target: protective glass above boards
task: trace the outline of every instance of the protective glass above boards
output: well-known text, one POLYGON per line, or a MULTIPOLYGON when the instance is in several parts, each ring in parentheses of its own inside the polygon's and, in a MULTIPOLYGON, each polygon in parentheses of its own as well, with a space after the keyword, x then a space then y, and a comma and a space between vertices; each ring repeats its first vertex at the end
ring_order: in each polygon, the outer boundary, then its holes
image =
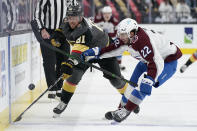
POLYGON ((36 6, 37 0, 0 0, 0 34, 5 33, 17 31, 27 30, 31 29, 29 24, 33 17, 33 13, 36 6))

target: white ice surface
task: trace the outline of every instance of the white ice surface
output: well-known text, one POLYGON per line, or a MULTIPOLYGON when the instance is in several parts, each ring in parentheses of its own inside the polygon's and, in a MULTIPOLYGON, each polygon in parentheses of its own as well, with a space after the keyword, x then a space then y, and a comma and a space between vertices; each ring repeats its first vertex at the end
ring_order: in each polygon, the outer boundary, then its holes
MULTIPOLYGON (((151 96, 147 97, 141 105, 141 110, 138 115, 132 114, 123 122, 117 125, 110 125, 111 121, 103 120, 104 114, 108 111, 116 109, 119 103, 121 97, 111 85, 108 80, 104 79, 101 72, 94 69, 92 73, 87 71, 79 85, 67 108, 63 113, 60 118, 52 118, 53 113, 52 110, 58 104, 57 100, 52 102, 48 100, 46 95, 42 98, 29 110, 23 115, 23 119, 21 121, 14 123, 7 128, 6 131, 197 131, 197 66, 197 62, 190 66, 186 72, 182 74, 179 71, 181 65, 186 62, 189 55, 184 55, 179 61, 177 72, 174 77, 158 88, 154 88, 151 96)), ((123 56, 123 63, 126 67, 126 71, 122 72, 126 79, 130 79, 132 73, 137 61, 129 56, 123 56)))

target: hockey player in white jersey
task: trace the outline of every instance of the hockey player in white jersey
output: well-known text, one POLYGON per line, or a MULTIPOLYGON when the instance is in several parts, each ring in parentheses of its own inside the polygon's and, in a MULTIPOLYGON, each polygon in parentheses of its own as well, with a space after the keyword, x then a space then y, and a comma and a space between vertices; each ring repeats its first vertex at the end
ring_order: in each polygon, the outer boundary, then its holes
MULTIPOLYGON (((102 13, 97 15, 96 15, 94 19, 94 23, 97 25, 107 33, 108 33, 110 39, 113 40, 116 38, 117 30, 117 28, 119 21, 115 16, 113 16, 112 12, 112 8, 109 6, 105 6, 104 8, 103 6, 102 13)), ((122 65, 122 54, 121 56, 117 56, 117 59, 121 70, 125 70, 125 66, 122 65)))
POLYGON ((126 90, 121 100, 120 104, 120 108, 114 111, 107 112, 105 116, 108 119, 112 119, 118 122, 120 122, 127 118, 132 111, 138 106, 139 106, 146 96, 151 96, 152 87, 156 88, 160 86, 170 78, 176 72, 177 66, 177 61, 182 55, 180 49, 174 44, 170 41, 166 40, 162 35, 152 30, 147 30, 142 28, 138 26, 137 22, 132 19, 128 18, 121 21, 118 27, 118 39, 115 40, 116 43, 104 48, 95 47, 86 51, 81 55, 84 60, 88 60, 94 56, 94 58, 100 59, 119 55, 126 51, 130 52, 131 56, 139 60, 139 63, 137 64, 133 73, 131 76, 130 81, 136 83, 140 82, 138 89, 130 85, 126 90), (139 81, 141 75, 143 78, 139 81))

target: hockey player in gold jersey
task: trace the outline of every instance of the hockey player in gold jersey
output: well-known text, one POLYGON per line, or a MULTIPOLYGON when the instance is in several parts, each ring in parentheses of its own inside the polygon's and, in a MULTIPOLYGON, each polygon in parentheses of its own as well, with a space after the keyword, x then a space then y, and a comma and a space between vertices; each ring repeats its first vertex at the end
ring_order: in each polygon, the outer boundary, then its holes
MULTIPOLYGON (((90 48, 97 47, 97 46, 103 48, 103 47, 107 47, 110 43, 109 37, 108 34, 94 24, 89 20, 83 17, 82 12, 80 5, 76 5, 78 6, 72 6, 68 7, 65 22, 62 26, 61 30, 57 31, 58 33, 62 33, 70 44, 72 45, 72 49, 71 54, 73 57, 68 60, 62 63, 62 67, 61 70, 63 74, 64 78, 64 83, 62 88, 61 101, 54 109, 53 112, 55 113, 54 117, 58 116, 64 111, 68 104, 75 91, 76 87, 80 81, 82 77, 88 68, 87 66, 82 63, 80 63, 80 60, 75 59, 71 59, 74 58, 80 58, 80 57, 82 53, 90 48)), ((118 62, 115 56, 111 58, 108 58, 100 60, 90 61, 92 63, 98 63, 100 67, 104 69, 109 71, 118 76, 121 76, 121 74, 118 62)), ((119 94, 123 94, 128 84, 125 82, 103 73, 103 76, 108 79, 109 79, 110 83, 121 93, 119 94)))

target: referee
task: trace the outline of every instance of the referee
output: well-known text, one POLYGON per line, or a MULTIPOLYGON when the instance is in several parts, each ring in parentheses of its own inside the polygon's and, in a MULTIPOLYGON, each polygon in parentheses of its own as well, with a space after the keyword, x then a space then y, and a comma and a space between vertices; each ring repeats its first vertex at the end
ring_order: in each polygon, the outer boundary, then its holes
MULTIPOLYGON (((56 29, 60 28, 60 26, 62 23, 63 19, 66 15, 66 11, 68 6, 72 4, 77 4, 75 0, 39 0, 36 7, 34 15, 34 19, 36 20, 39 27, 40 31, 42 37, 46 43, 51 44, 51 39, 52 35, 56 29)), ((48 87, 53 84, 60 76, 61 74, 60 70, 62 61, 66 61, 67 57, 50 49, 46 47, 41 43, 40 42, 41 51, 43 59, 43 66, 45 74, 46 81, 48 87)), ((57 97, 60 97, 61 93, 61 88, 64 80, 60 80, 57 85, 58 86, 54 87, 50 90, 49 89, 48 98, 54 99, 57 95, 57 97)), ((55 46, 60 49, 66 51, 64 52, 70 53, 70 48, 69 44, 65 41, 65 43, 60 45, 55 45, 53 44, 51 45, 55 46)))

